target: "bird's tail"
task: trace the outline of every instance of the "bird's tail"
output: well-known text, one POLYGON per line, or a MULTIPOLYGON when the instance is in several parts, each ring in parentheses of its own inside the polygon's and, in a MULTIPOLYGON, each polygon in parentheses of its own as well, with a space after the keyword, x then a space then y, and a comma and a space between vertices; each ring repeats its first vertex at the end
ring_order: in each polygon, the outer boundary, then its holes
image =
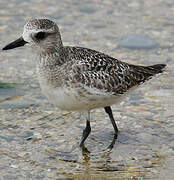
POLYGON ((156 65, 147 66, 147 70, 148 69, 153 72, 154 72, 154 74, 162 73, 163 72, 166 65, 167 64, 154 64, 156 65))
POLYGON ((154 64, 156 65, 146 66, 141 66, 131 65, 133 68, 134 73, 133 71, 133 73, 137 83, 140 84, 150 79, 155 75, 163 72, 164 68, 167 65, 163 64, 154 64))

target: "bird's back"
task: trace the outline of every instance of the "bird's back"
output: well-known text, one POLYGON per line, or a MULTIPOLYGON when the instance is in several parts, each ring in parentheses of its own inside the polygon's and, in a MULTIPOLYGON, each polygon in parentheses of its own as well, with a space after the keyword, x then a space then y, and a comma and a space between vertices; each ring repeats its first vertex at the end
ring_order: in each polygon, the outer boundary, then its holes
POLYGON ((115 95, 123 94, 129 89, 144 82, 149 79, 156 74, 161 73, 165 65, 163 64, 158 64, 150 66, 144 66, 132 65, 118 60, 103 53, 93 50, 87 48, 77 47, 67 47, 69 54, 69 62, 65 63, 64 68, 68 73, 66 78, 70 81, 76 83, 80 83, 91 88, 95 88, 115 95))

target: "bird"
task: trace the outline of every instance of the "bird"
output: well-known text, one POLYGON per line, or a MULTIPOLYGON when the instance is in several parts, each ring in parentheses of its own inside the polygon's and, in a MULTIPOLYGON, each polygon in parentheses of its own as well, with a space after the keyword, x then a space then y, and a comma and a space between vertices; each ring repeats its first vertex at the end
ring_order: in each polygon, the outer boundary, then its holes
POLYGON ((121 102, 125 95, 129 92, 151 78, 158 73, 162 73, 166 64, 157 64, 148 66, 136 65, 130 64, 119 60, 106 54, 89 48, 72 46, 64 46, 61 37, 58 25, 54 22, 46 18, 37 18, 35 19, 30 19, 24 26, 23 32, 21 37, 5 46, 2 50, 7 50, 23 46, 28 46, 33 49, 36 55, 36 70, 41 89, 44 95, 46 95, 49 101, 57 107, 63 110, 70 111, 77 111, 82 112, 85 116, 86 122, 86 126, 83 132, 79 145, 80 147, 84 146, 84 143, 91 131, 90 120, 90 111, 99 108, 103 108, 108 115, 114 129, 114 134, 118 136, 118 128, 114 119, 111 107, 114 104, 121 102))

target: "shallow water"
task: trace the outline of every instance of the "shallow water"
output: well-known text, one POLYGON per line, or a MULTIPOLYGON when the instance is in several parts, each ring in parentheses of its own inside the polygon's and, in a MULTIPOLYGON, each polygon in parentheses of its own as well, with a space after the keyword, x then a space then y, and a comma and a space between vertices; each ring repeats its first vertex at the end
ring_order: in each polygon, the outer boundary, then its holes
POLYGON ((101 51, 130 63, 137 64, 149 65, 157 63, 167 63, 166 72, 155 77, 130 94, 123 102, 112 107, 120 132, 115 142, 113 132, 113 128, 108 118, 103 109, 94 110, 92 113, 92 119, 91 123, 92 129, 91 134, 86 142, 86 147, 82 151, 78 146, 85 123, 84 119, 75 112, 64 112, 54 108, 40 92, 40 90, 35 71, 35 63, 29 50, 24 48, 4 52, 0 52, 0 135, 0 172, 2 179, 92 179, 96 180, 117 179, 173 179, 174 153, 174 75, 172 69, 174 68, 173 59, 173 35, 174 31, 173 16, 173 1, 171 0, 152 2, 143 0, 141 1, 136 0, 128 3, 126 0, 114 1, 113 0, 107 1, 96 0, 74 1, 67 0, 63 1, 47 0, 33 1, 25 1, 9 0, 8 4, 4 1, 0 0, 0 48, 17 38, 21 35, 23 26, 29 17, 48 17, 55 21, 59 24, 62 37, 65 45, 75 45, 87 47, 101 51), (152 49, 145 49, 121 48, 119 44, 124 36, 132 34, 147 35, 159 45, 152 49), (113 147, 108 148, 112 142, 113 147))

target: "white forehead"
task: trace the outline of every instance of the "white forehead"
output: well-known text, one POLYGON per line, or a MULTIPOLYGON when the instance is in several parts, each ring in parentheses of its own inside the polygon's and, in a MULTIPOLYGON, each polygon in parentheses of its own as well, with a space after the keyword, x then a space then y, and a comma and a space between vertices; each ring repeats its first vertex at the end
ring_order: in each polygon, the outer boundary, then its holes
POLYGON ((49 33, 59 31, 58 26, 52 21, 48 19, 33 19, 29 21, 25 24, 22 36, 23 36, 24 40, 27 40, 29 38, 30 34, 36 33, 41 31, 44 32, 51 32, 49 33))

